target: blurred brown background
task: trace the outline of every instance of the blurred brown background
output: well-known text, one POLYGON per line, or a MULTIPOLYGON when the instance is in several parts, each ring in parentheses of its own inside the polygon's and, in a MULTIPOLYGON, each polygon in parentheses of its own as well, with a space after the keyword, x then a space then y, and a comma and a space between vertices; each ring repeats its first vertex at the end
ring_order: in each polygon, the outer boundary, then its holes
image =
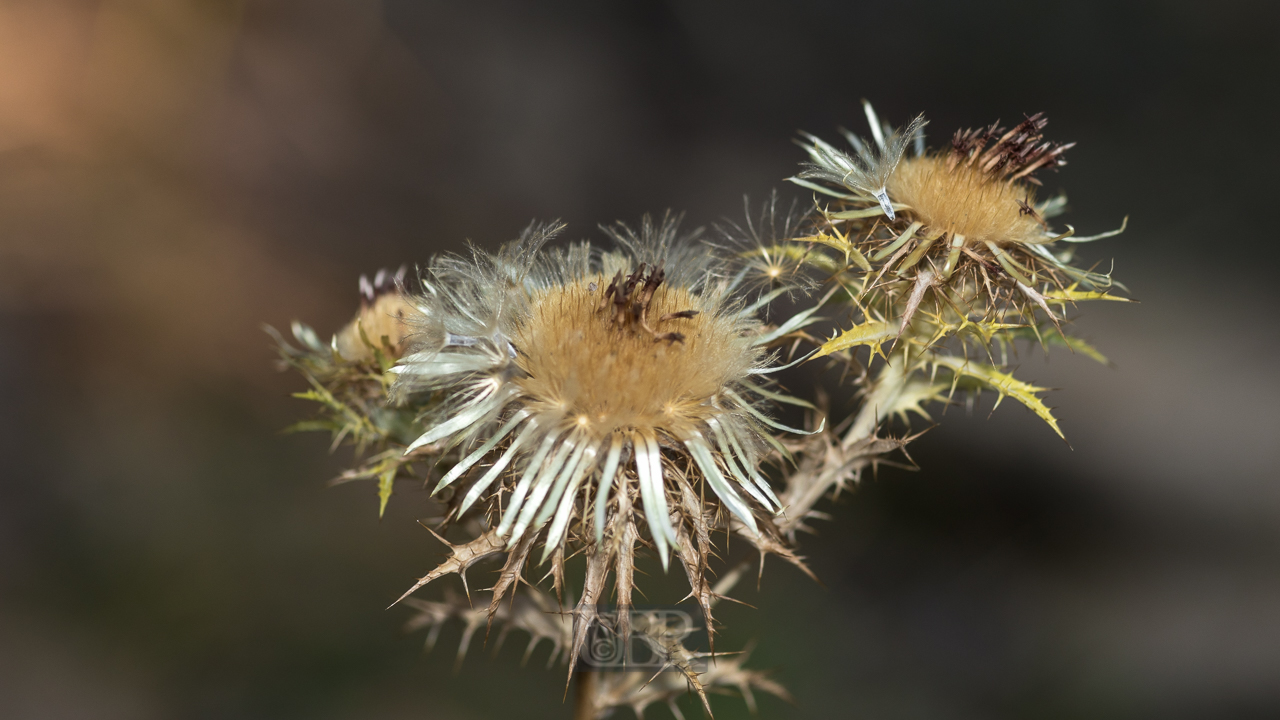
MULTIPOLYGON (((461 3, 412 1, 0 0, 0 568, 0 718, 563 718, 562 676, 474 649, 460 675, 450 674, 452 635, 429 657, 400 628, 407 614, 382 609, 437 558, 439 548, 416 524, 423 493, 404 486, 380 523, 371 486, 324 487, 347 457, 326 455, 326 438, 278 433, 310 408, 288 396, 302 381, 272 371, 273 351, 259 324, 303 319, 329 333, 354 312, 357 276, 475 242, 495 247, 534 218, 565 218, 574 237, 593 236, 596 223, 682 208, 694 226, 739 213, 743 192, 758 197, 792 174, 802 154, 790 141, 798 128, 833 137, 836 126, 860 128, 859 97, 896 122, 926 111, 935 145, 955 129, 1046 110, 1052 139, 1080 141, 1057 177, 1074 206, 1066 221, 1091 234, 1132 218, 1126 235, 1082 249, 1086 258, 1110 260, 1142 305, 1084 307, 1079 325, 1117 364, 1112 370, 1075 355, 1026 356, 1021 373, 1049 386, 1074 452, 1012 400, 991 416, 954 409, 912 449, 922 472, 887 471, 842 501, 805 547, 826 588, 772 563, 751 608, 726 609, 733 646, 757 638, 754 665, 775 668, 799 705, 762 698, 761 717, 1087 718, 1274 717, 1280 714, 1280 384, 1274 225, 1278 5, 1252 2, 842 3, 461 3)), ((741 701, 720 702, 721 717, 745 716, 741 701)))

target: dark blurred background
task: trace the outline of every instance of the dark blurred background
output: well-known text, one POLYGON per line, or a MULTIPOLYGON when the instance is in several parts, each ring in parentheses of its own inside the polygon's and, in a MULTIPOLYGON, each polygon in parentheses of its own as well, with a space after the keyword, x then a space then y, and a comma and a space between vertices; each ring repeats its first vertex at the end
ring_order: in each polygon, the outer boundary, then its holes
MULTIPOLYGON (((791 140, 799 128, 834 138, 837 126, 864 127, 857 101, 865 96, 894 123, 925 111, 935 145, 957 128, 1047 111, 1050 138, 1080 142, 1048 185, 1070 191, 1072 225, 1093 234, 1132 218, 1124 236, 1082 248, 1085 258, 1114 264, 1140 305, 1083 306, 1078 325, 1116 364, 1110 369, 1066 353, 1023 357, 1021 375, 1048 386, 1073 451, 1012 400, 993 413, 952 408, 911 450, 922 471, 885 470, 831 508, 834 518, 803 545, 825 588, 774 562, 742 597, 759 608, 725 608, 729 647, 756 640, 754 659, 795 692, 797 705, 762 697, 760 717, 975 718, 1280 717, 1280 380, 1274 226, 1279 4, 1251 2, 882 2, 454 3, 423 0, 247 2, 177 0, 0 0, 0 561, 0 718, 567 718, 561 675, 473 649, 460 675, 451 674, 453 632, 431 656, 400 630, 408 612, 384 607, 439 558, 440 547, 414 522, 426 508, 421 490, 403 485, 380 523, 371 485, 325 486, 349 458, 327 454, 327 438, 279 433, 311 408, 289 396, 303 381, 272 370, 273 350, 259 326, 305 319, 327 335, 355 311, 357 276, 461 247, 466 238, 493 248, 533 219, 565 218, 572 237, 599 237, 595 224, 675 207, 692 227, 739 215, 743 193, 809 197, 782 184, 802 156, 791 140)), ((741 700, 723 699, 718 716, 746 716, 741 700)))

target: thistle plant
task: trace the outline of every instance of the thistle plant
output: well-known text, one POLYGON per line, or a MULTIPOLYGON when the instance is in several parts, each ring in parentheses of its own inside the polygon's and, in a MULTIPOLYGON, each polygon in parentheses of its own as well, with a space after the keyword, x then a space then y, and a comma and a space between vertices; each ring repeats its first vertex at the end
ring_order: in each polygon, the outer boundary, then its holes
POLYGON ((871 140, 847 133, 850 153, 806 134, 809 161, 793 182, 822 197, 808 213, 771 198, 740 221, 718 226, 715 241, 681 230, 674 215, 604 228, 606 243, 554 244, 562 224, 533 224, 499 251, 437 256, 411 277, 404 272, 360 279, 361 311, 326 344, 307 325, 293 324, 294 345, 276 334, 284 364, 301 372, 312 387, 298 396, 319 403, 319 417, 295 428, 329 431, 336 445, 352 444, 361 460, 336 481, 375 479, 382 513, 399 479, 416 478, 431 491, 434 516, 423 524, 449 551, 396 601, 415 611, 410 630, 427 629, 429 647, 447 622, 464 625, 459 665, 480 628, 499 647, 512 630, 529 635, 525 657, 546 640, 572 679, 577 669, 576 717, 604 718, 625 705, 641 718, 649 705, 668 704, 692 690, 710 716, 709 690, 734 689, 754 708, 753 691, 788 696, 767 674, 744 667, 748 654, 716 651, 714 608, 750 569, 745 560, 726 566, 731 539, 756 550, 760 573, 769 554, 813 575, 797 550, 798 534, 826 515, 816 505, 850 487, 914 437, 886 430, 889 418, 928 417, 927 405, 985 388, 1020 401, 1063 435, 1037 387, 1012 376, 1008 359, 1020 343, 1060 344, 1105 362, 1100 353, 1069 333, 1067 310, 1082 300, 1117 300, 1109 274, 1072 265, 1072 246, 1118 233, 1081 237, 1048 223, 1065 209, 1065 196, 1035 200, 1036 173, 1061 167, 1067 145, 1043 141, 1044 117, 1034 114, 1013 127, 958 131, 946 149, 926 150, 921 116, 899 131, 882 124, 867 104, 871 140), (664 574, 677 564, 707 630, 708 650, 695 649, 656 612, 633 609, 638 557, 655 555, 664 574), (821 396, 816 379, 795 396, 774 382, 775 373, 825 356, 845 366, 863 397, 860 410, 832 425, 809 397, 821 396), (669 673, 580 671, 593 631, 622 641, 642 640, 669 673), (473 596, 466 572, 484 563, 497 570, 489 587, 473 596), (410 596, 450 574, 460 576, 439 601, 410 596), (805 409, 803 429, 780 420, 787 405, 805 409), (828 340, 812 333, 824 319, 842 323, 828 340), (581 563, 582 584, 568 585, 568 564, 581 563))

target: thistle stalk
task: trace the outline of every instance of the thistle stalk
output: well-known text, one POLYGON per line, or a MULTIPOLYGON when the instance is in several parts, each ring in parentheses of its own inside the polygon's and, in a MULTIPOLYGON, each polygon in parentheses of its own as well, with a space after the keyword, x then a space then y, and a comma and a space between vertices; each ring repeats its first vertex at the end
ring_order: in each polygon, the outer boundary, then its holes
POLYGON ((873 436, 876 431, 898 406, 912 376, 908 354, 910 345, 902 344, 901 349, 891 352, 871 382, 858 413, 842 441, 844 449, 852 448, 856 444, 873 436))
POLYGON ((597 685, 599 681, 599 672, 594 670, 584 670, 577 671, 574 695, 574 701, 573 720, 595 720, 600 712, 595 703, 597 695, 597 685))

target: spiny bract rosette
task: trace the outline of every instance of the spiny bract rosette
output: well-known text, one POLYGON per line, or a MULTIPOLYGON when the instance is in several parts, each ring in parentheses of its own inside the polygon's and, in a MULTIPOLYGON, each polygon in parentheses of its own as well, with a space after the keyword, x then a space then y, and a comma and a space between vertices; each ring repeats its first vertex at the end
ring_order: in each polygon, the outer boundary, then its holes
MULTIPOLYGON (((532 226, 517 240, 492 255, 474 248, 471 257, 440 257, 423 275, 407 323, 417 331, 396 368, 393 395, 402 398, 428 393, 441 399, 420 420, 425 430, 406 450, 457 451, 458 459, 435 486, 454 522, 478 506, 486 529, 405 593, 449 573, 460 573, 485 556, 508 553, 489 608, 492 614, 539 540, 559 592, 566 556, 581 548, 588 564, 585 585, 576 612, 589 621, 611 571, 616 575, 617 605, 630 607, 636 549, 643 527, 665 568, 674 549, 709 625, 713 592, 706 577, 713 529, 731 530, 759 548, 803 565, 782 543, 774 519, 786 510, 759 468, 771 449, 787 454, 774 432, 807 434, 769 418, 769 401, 804 403, 770 388, 769 374, 785 367, 771 349, 813 321, 814 307, 767 326, 758 315, 787 285, 759 294, 746 292, 753 268, 730 263, 693 235, 679 236, 675 217, 658 222, 646 218, 637 232, 621 224, 607 230, 619 249, 605 252, 584 242, 562 249, 543 247, 561 225, 532 226)), ((583 622, 570 658, 576 658, 589 622, 583 622)))
MULTIPOLYGON (((646 667, 642 669, 612 668, 607 672, 581 673, 575 703, 575 718, 612 718, 617 709, 627 707, 640 719, 650 705, 665 704, 676 718, 683 717, 677 703, 693 687, 708 717, 712 715, 707 693, 735 691, 742 696, 751 712, 756 710, 754 691, 762 691, 790 701, 790 694, 765 672, 744 667, 751 651, 719 654, 709 661, 709 653, 688 648, 689 630, 683 621, 673 625, 662 611, 637 610, 627 616, 633 621, 631 632, 645 649, 646 667), (669 671, 655 673, 655 666, 669 671)), ((508 602, 501 603, 492 614, 482 601, 478 606, 447 588, 442 601, 408 598, 404 602, 416 611, 406 626, 407 631, 427 630, 426 649, 433 648, 445 624, 456 623, 463 625, 455 661, 455 671, 460 668, 477 633, 493 624, 497 626, 496 639, 489 642, 495 655, 513 630, 527 635, 521 665, 528 663, 538 647, 548 645, 547 667, 570 662, 576 628, 575 613, 559 612, 557 600, 531 586, 508 602)), ((606 645, 595 650, 616 650, 616 618, 601 617, 599 630, 606 645)), ((745 563, 726 574, 714 587, 718 595, 726 594, 745 572, 745 563)))
POLYGON ((852 155, 812 135, 804 135, 809 161, 793 182, 835 200, 817 209, 820 219, 808 233, 793 239, 809 244, 791 250, 826 268, 837 265, 831 277, 845 288, 859 322, 824 343, 815 356, 838 354, 853 362, 851 351, 864 345, 887 361, 875 378, 866 380, 864 409, 847 430, 845 445, 864 441, 886 417, 914 412, 923 415, 926 402, 947 399, 959 387, 996 390, 1000 398, 1011 396, 1028 406, 1061 436, 1057 422, 1038 395, 1045 389, 1017 380, 1006 369, 1013 342, 1030 338, 1045 344, 1060 343, 1104 362, 1105 357, 1063 328, 1065 307, 1084 300, 1124 300, 1108 291, 1121 286, 1104 273, 1072 266, 1073 248, 1061 244, 1087 242, 1118 234, 1125 228, 1089 237, 1075 236, 1072 226, 1057 231, 1047 221, 1065 211, 1065 195, 1037 202, 1035 172, 1064 165, 1063 153, 1073 145, 1044 141, 1042 132, 1047 123, 1042 114, 1031 115, 1008 130, 997 123, 982 129, 956 131, 949 146, 931 153, 925 149, 922 115, 900 131, 880 122, 870 105, 863 102, 873 139, 869 141, 845 131, 852 155), (951 382, 934 382, 940 373, 951 382))

